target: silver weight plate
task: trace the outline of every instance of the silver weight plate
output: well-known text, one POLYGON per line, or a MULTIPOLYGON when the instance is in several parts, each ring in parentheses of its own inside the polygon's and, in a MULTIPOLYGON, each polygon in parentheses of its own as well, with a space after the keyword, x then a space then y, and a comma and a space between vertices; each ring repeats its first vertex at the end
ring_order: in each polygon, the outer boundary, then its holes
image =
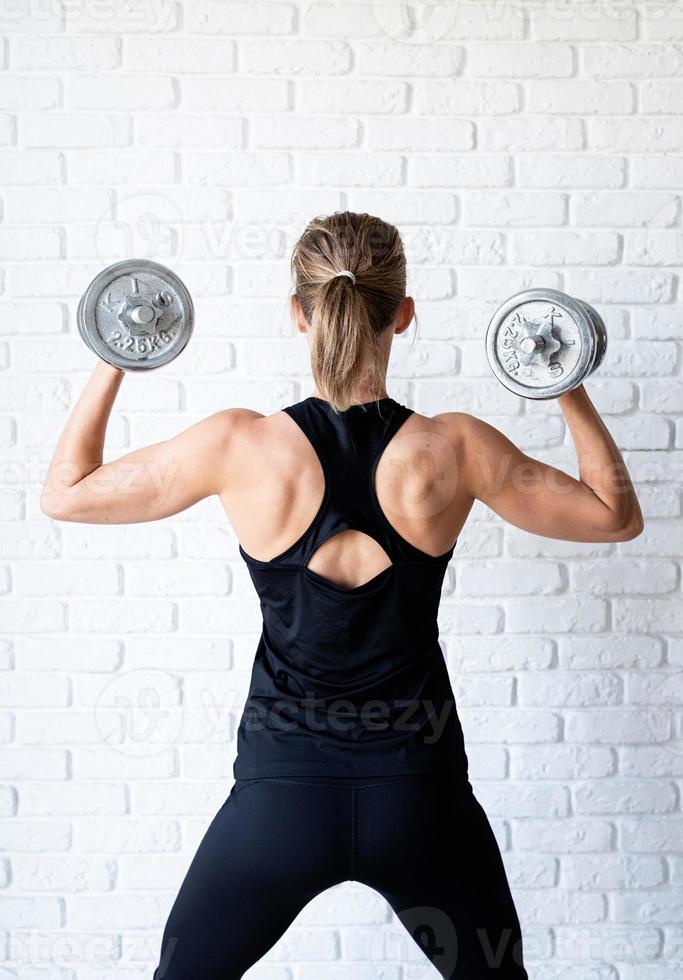
POLYGON ((581 303, 588 313, 593 323, 597 339, 596 348, 596 353, 593 365, 591 369, 591 373, 597 369, 603 360, 607 346, 607 336, 605 324, 602 318, 593 307, 584 300, 581 300, 581 303))
POLYGON ((78 306, 77 321, 81 336, 94 353, 110 364, 128 371, 152 369, 164 365, 179 355, 189 341, 194 325, 194 308, 190 294, 178 276, 164 266, 149 260, 130 259, 114 264, 98 274, 88 287, 78 306))
MULTIPOLYGON (((511 297, 496 311, 488 327, 486 337, 486 351, 492 370, 500 382, 512 392, 529 399, 551 399, 578 387, 596 365, 599 332, 585 304, 558 290, 539 288, 525 291, 511 297)), ((603 353, 606 342, 604 325, 596 313, 592 312, 601 325, 604 338, 603 353)))

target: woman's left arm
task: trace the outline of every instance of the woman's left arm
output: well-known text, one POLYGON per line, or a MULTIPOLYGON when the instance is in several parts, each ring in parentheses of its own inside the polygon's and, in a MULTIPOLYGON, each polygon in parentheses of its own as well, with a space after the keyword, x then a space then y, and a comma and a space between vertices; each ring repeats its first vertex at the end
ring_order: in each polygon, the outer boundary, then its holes
POLYGON ((96 524, 124 524, 154 521, 182 511, 200 500, 224 490, 232 461, 230 457, 238 429, 261 415, 246 409, 230 409, 219 412, 193 425, 172 438, 134 451, 104 465, 102 459, 107 423, 125 372, 99 361, 73 409, 58 442, 45 477, 40 504, 43 513, 55 520, 96 524))

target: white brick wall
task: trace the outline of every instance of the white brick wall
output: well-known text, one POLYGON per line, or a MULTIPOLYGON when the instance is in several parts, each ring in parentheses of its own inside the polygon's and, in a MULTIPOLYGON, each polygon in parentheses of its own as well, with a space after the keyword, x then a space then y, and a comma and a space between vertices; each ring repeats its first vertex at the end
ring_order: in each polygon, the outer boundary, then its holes
MULTIPOLYGON (((683 397, 680 375, 683 147, 683 4, 678 0, 502 0, 414 4, 412 20, 396 2, 315 0, 17 0, 0 8, 0 618, 0 977, 32 980, 149 979, 169 905, 202 833, 231 785, 235 728, 258 636, 260 611, 232 534, 215 500, 157 525, 112 528, 52 524, 37 507, 41 478, 56 437, 94 362, 78 338, 73 315, 82 289, 103 264, 133 254, 170 263, 186 279, 198 305, 197 335, 181 359, 153 376, 126 378, 108 434, 108 456, 167 436, 209 412, 235 404, 271 411, 308 394, 306 347, 287 322, 288 252, 308 218, 337 208, 368 209, 398 223, 405 237, 419 318, 419 340, 397 339, 391 367, 390 393, 427 413, 458 409, 482 415, 535 455, 575 472, 572 447, 556 404, 523 404, 493 381, 483 355, 482 334, 491 311, 509 294, 527 286, 556 285, 598 304, 611 332, 606 361, 587 387, 634 472, 647 522, 633 542, 609 546, 552 541, 524 534, 476 506, 449 570, 441 615, 442 635, 469 748, 472 780, 499 838, 523 927, 532 980, 672 980, 681 964, 683 727, 680 497, 683 397)), ((436 976, 404 938, 379 895, 346 883, 316 899, 252 975, 263 980, 366 980, 436 976)))

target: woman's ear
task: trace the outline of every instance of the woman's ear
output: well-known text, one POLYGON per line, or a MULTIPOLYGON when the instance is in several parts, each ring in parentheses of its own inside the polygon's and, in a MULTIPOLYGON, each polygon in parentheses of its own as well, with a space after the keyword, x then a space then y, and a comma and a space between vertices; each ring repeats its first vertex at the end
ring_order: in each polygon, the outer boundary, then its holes
POLYGON ((296 294, 292 294, 289 300, 290 314, 293 322, 299 332, 308 332, 308 326, 305 320, 298 295, 296 294))
POLYGON ((410 296, 406 296, 401 302, 395 323, 394 334, 402 334, 409 326, 413 319, 415 311, 414 299, 410 296))

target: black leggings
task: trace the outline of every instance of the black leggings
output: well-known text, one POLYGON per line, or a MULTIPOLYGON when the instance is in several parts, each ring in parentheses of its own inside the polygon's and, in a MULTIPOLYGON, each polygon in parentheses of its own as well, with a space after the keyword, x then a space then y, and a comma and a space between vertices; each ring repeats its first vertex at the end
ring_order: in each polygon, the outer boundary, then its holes
POLYGON ((155 980, 237 980, 271 948, 306 904, 328 887, 349 880, 365 884, 383 895, 401 922, 400 936, 382 947, 380 926, 368 955, 389 964, 420 957, 413 940, 443 977, 453 980, 526 980, 519 923, 495 836, 469 782, 450 774, 420 774, 407 776, 350 778, 285 777, 238 780, 209 826, 186 875, 166 923, 155 980))

